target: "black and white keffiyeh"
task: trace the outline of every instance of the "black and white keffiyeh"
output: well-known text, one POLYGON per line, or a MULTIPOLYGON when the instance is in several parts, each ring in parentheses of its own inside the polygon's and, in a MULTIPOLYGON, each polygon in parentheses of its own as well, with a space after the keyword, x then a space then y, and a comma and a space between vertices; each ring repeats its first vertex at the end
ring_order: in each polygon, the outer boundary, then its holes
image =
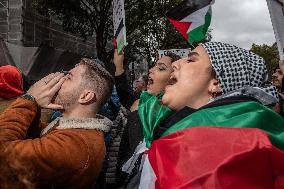
POLYGON ((275 87, 268 83, 268 75, 264 59, 257 55, 247 50, 232 45, 219 42, 208 42, 201 45, 206 49, 209 56, 213 68, 216 73, 218 80, 220 81, 223 95, 230 94, 236 94, 245 93, 245 91, 251 91, 247 88, 255 88, 254 93, 258 90, 261 91, 263 98, 263 93, 268 95, 264 104, 270 103, 274 103, 278 102, 278 97, 277 92, 275 87), (246 90, 241 89, 246 88, 246 90))

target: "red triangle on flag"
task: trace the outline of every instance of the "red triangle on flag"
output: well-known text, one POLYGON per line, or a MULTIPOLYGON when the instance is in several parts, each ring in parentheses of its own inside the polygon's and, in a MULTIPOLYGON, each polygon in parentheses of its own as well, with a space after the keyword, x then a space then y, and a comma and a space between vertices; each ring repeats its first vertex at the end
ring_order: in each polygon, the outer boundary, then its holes
POLYGON ((192 23, 193 22, 185 22, 173 20, 169 18, 168 18, 169 20, 183 36, 188 42, 188 37, 187 32, 190 27, 192 23))

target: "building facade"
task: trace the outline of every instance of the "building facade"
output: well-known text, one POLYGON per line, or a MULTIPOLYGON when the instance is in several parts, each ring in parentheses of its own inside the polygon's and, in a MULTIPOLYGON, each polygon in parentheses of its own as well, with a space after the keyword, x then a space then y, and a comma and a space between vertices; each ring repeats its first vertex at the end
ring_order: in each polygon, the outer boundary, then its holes
POLYGON ((95 40, 92 38, 85 40, 78 36, 66 32, 61 28, 60 22, 56 22, 56 20, 44 17, 40 15, 36 14, 32 7, 32 0, 0 0, 0 34, 2 38, 6 41, 10 43, 27 47, 37 47, 44 44, 54 48, 71 51, 78 54, 85 55, 92 57, 94 53, 95 49, 95 40))
POLYGON ((95 54, 95 48, 96 46, 94 38, 89 38, 85 40, 79 36, 66 32, 63 29, 60 22, 53 18, 49 18, 39 15, 33 9, 32 4, 32 0, 0 0, 0 34, 1 42, 0 57, 9 57, 9 61, 0 60, 0 65, 11 64, 17 66, 29 80, 35 81, 49 73, 72 68, 82 56, 93 58, 95 54))

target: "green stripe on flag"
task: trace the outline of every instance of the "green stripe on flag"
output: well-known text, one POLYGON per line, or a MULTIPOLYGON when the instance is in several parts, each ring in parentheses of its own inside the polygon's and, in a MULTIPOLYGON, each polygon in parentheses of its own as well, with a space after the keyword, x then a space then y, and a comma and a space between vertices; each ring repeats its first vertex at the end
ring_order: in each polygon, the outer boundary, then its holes
POLYGON ((236 103, 228 105, 219 106, 200 110, 192 114, 181 120, 172 126, 166 131, 162 134, 165 136, 178 131, 188 128, 199 126, 213 126, 235 128, 258 128, 264 131, 269 134, 272 144, 281 149, 284 150, 284 119, 279 115, 272 110, 256 102, 250 101, 248 102, 236 103))
POLYGON ((154 138, 154 132, 157 127, 164 119, 168 117, 175 112, 167 107, 165 107, 161 105, 161 99, 163 95, 163 94, 157 95, 159 96, 154 96, 145 91, 143 91, 140 96, 140 99, 138 108, 138 112, 140 119, 141 123, 143 126, 143 133, 144 139, 146 143, 146 147, 150 147, 152 142, 154 138))

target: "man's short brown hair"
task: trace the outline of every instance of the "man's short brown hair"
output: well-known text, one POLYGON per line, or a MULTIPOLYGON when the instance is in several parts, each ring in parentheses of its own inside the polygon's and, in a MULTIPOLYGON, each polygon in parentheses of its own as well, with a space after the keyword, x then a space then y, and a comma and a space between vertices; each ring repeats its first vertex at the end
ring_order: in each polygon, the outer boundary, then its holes
POLYGON ((82 58, 79 64, 75 66, 83 65, 86 67, 85 71, 82 76, 84 83, 83 82, 84 87, 88 87, 93 90, 96 94, 97 101, 100 108, 110 97, 112 92, 112 91, 114 83, 114 80, 110 73, 102 66, 90 59, 86 58, 82 58))

